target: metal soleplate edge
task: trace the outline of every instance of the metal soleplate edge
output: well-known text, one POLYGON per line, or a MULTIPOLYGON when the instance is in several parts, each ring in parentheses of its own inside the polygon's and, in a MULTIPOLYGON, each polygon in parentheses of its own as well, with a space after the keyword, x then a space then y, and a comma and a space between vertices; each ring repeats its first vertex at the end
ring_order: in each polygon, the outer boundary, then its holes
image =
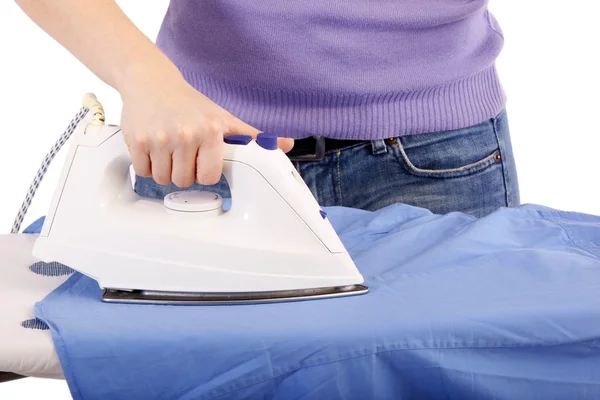
POLYGON ((209 293, 193 293, 158 291, 103 289, 101 298, 103 302, 118 303, 180 305, 211 305, 272 303, 279 302, 288 302, 350 296, 366 294, 369 288, 363 285, 350 285, 348 286, 331 287, 278 291, 255 292, 209 293))

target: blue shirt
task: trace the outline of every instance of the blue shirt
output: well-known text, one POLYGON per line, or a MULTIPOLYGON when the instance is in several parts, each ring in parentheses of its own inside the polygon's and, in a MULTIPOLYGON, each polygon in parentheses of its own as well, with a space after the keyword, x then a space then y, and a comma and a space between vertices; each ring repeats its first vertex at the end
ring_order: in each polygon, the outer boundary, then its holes
POLYGON ((500 210, 480 220, 456 212, 441 217, 417 208, 399 205, 372 212, 340 208, 327 209, 328 215, 370 287, 370 292, 362 296, 291 303, 229 306, 164 306, 101 303, 97 283, 77 273, 36 306, 36 314, 50 326, 60 361, 74 399, 82 399, 309 399, 600 399, 600 217, 530 206, 500 210))

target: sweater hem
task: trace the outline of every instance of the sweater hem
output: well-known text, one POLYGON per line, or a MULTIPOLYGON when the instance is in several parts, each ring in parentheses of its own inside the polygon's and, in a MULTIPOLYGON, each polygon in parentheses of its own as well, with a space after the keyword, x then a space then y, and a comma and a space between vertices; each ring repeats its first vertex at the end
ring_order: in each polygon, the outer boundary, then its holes
POLYGON ((247 87, 219 80, 179 66, 181 73, 190 84, 217 104, 238 118, 262 131, 275 133, 280 136, 298 139, 311 136, 324 136, 337 139, 370 140, 459 129, 478 124, 499 114, 505 106, 506 97, 499 80, 495 64, 474 75, 442 86, 415 91, 374 94, 342 94, 298 92, 247 87))

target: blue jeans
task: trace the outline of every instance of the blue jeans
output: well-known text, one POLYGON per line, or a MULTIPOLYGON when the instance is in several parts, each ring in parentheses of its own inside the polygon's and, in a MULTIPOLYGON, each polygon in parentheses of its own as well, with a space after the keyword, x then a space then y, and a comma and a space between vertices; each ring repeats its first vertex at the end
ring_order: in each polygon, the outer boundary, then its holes
MULTIPOLYGON (((321 206, 342 206, 370 210, 374 210, 396 203, 402 203, 428 209, 434 213, 462 212, 478 217, 482 217, 502 207, 513 207, 519 205, 520 200, 516 168, 512 148, 506 111, 502 111, 498 116, 477 125, 457 130, 422 134, 370 141, 327 153, 322 161, 294 162, 295 166, 321 206)), ((153 179, 137 177, 135 191, 142 196, 163 198, 167 193, 181 189, 174 185, 160 186, 153 179)), ((208 189, 229 197, 227 184, 224 178, 216 185, 207 187, 195 184, 188 189, 208 189)))

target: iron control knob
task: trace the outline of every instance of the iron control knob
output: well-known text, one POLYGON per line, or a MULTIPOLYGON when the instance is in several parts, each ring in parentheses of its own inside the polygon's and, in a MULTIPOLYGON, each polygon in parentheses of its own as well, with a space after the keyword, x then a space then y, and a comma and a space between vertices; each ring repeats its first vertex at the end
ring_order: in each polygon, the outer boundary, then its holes
POLYGON ((164 197, 164 203, 165 207, 173 211, 186 212, 204 212, 217 210, 222 208, 223 204, 223 198, 218 194, 213 192, 198 190, 191 191, 182 191, 170 193, 164 197))
POLYGON ((230 135, 224 137, 224 142, 228 144, 242 145, 246 145, 252 141, 252 137, 248 135, 230 135))
POLYGON ((268 133, 262 133, 258 134, 256 139, 256 143, 264 149, 271 150, 276 150, 278 147, 278 139, 277 135, 272 134, 268 133))

